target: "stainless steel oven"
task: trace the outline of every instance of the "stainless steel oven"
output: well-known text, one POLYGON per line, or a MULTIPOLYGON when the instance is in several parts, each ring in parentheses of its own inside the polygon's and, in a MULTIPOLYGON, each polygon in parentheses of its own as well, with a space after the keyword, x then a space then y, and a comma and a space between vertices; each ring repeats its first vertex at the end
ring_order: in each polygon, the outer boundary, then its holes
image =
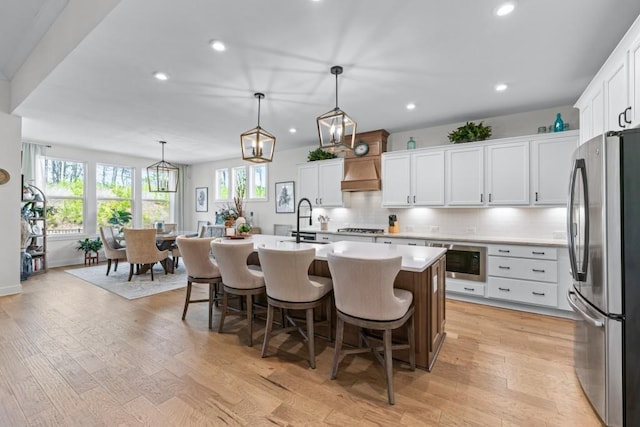
POLYGON ((429 243, 428 246, 439 247, 443 247, 447 249, 446 258, 446 269, 447 277, 482 282, 486 282, 486 247, 466 246, 453 244, 429 243))

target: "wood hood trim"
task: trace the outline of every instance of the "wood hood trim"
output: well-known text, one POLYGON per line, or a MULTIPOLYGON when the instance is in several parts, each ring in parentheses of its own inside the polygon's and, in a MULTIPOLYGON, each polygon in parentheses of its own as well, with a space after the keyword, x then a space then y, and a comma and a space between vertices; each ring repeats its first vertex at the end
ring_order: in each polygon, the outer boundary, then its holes
POLYGON ((361 157, 357 157, 352 153, 348 153, 344 160, 344 179, 341 183, 341 190, 350 192, 361 191, 377 191, 381 190, 381 153, 386 152, 387 140, 389 133, 385 130, 374 131, 356 134, 356 141, 361 142, 366 142, 369 146, 369 153, 361 157))

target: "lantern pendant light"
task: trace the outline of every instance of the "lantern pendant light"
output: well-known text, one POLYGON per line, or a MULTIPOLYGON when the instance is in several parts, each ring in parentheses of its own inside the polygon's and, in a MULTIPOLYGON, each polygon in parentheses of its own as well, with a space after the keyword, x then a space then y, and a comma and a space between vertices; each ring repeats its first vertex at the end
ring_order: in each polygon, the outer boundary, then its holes
POLYGON ((324 151, 333 152, 341 152, 353 150, 355 143, 355 139, 357 123, 343 111, 338 106, 338 75, 343 73, 343 68, 340 66, 333 66, 330 70, 331 74, 335 75, 336 97, 336 105, 334 109, 322 115, 317 118, 317 123, 320 146, 324 151))
POLYGON ((164 147, 167 141, 158 141, 162 147, 162 160, 147 167, 147 175, 149 190, 149 192, 173 193, 177 192, 179 177, 179 168, 176 166, 164 160, 164 147))
POLYGON ((256 163, 264 163, 272 161, 276 141, 276 137, 271 134, 260 127, 260 101, 266 96, 262 93, 255 93, 254 95, 258 100, 258 126, 241 134, 241 142, 242 158, 244 160, 256 163))

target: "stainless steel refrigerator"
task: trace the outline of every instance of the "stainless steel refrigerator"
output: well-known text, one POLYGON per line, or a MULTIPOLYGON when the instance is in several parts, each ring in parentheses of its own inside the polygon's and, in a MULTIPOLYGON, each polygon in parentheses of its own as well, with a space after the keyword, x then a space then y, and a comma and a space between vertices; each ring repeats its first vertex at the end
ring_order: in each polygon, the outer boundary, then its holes
POLYGON ((611 132, 593 139, 580 146, 573 155, 573 167, 570 179, 569 202, 567 211, 568 241, 573 286, 567 297, 578 318, 575 328, 575 370, 585 394, 605 424, 609 426, 640 426, 640 128, 616 132, 611 132))

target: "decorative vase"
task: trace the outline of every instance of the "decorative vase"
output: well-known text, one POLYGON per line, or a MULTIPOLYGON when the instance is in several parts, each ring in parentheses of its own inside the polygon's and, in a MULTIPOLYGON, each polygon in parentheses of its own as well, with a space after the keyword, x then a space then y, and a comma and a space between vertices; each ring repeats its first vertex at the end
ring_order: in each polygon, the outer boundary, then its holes
POLYGON ((557 113, 556 119, 554 123, 553 130, 555 132, 559 132, 564 131, 564 123, 561 117, 561 113, 557 113))
POLYGON ((415 149, 416 147, 416 143, 412 136, 407 143, 407 149, 410 150, 415 149))

